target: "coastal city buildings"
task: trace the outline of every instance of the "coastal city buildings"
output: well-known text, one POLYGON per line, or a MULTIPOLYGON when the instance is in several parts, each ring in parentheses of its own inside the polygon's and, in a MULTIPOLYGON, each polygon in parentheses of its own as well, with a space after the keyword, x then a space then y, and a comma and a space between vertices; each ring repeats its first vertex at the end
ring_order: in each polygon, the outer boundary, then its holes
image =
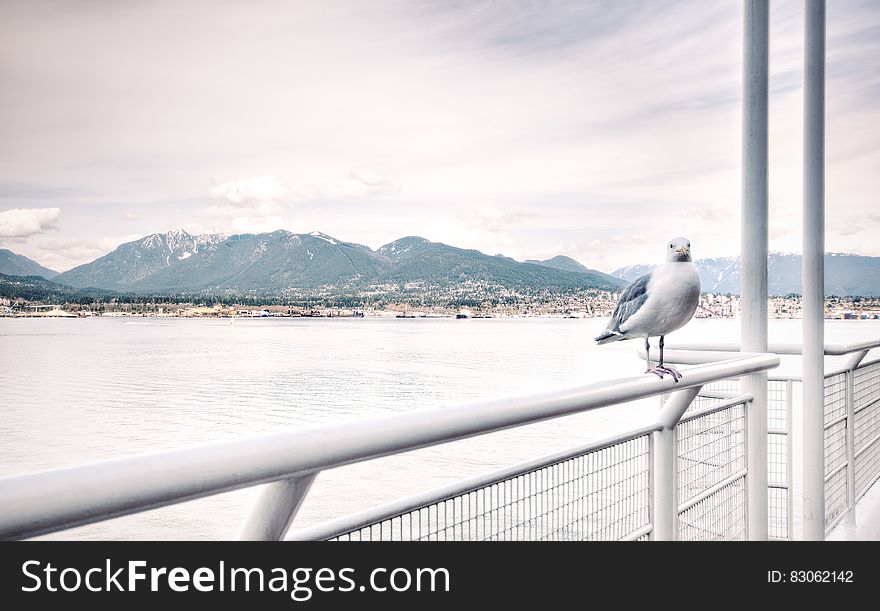
MULTIPOLYGON (((344 307, 330 299, 311 298, 304 304, 292 299, 286 305, 269 300, 264 304, 213 303, 209 302, 169 303, 142 302, 134 303, 117 302, 84 304, 68 303, 42 303, 0 298, 0 316, 48 317, 133 316, 201 318, 331 317, 394 316, 410 318, 419 317, 533 317, 601 318, 610 316, 619 298, 619 293, 592 290, 564 295, 554 294, 521 294, 509 290, 481 294, 470 287, 455 295, 423 293, 413 286, 410 293, 375 292, 348 299, 344 307)), ((880 297, 827 297, 825 303, 825 319, 880 319, 880 297)), ((740 299, 738 295, 703 294, 694 318, 738 318, 740 313, 740 299)), ((769 297, 769 317, 777 319, 799 319, 802 314, 800 295, 769 297)))

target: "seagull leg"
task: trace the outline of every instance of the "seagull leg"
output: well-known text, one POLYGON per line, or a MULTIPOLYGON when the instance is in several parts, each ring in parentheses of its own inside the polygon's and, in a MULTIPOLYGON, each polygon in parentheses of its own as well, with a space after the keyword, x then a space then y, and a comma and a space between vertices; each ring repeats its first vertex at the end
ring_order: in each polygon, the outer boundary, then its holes
POLYGON ((646 365, 646 369, 645 373, 651 372, 650 358, 649 353, 650 355, 650 348, 649 339, 647 336, 645 339, 646 365))
POLYGON ((658 366, 652 368, 650 365, 650 360, 647 356, 647 353, 649 349, 649 344, 647 336, 646 338, 646 358, 647 362, 648 368, 645 373, 652 373, 663 379, 664 375, 669 372, 662 366, 663 360, 663 336, 660 336, 660 358, 658 366))
POLYGON ((655 374, 662 379, 667 372, 672 377, 675 382, 677 382, 681 379, 682 375, 679 371, 671 367, 666 367, 663 362, 664 340, 664 336, 660 336, 659 344, 660 356, 658 366, 647 371, 655 374))
POLYGON ((661 336, 659 344, 660 346, 660 355, 659 368, 669 373, 673 378, 676 383, 683 375, 677 370, 671 367, 666 367, 663 362, 664 336, 661 336))

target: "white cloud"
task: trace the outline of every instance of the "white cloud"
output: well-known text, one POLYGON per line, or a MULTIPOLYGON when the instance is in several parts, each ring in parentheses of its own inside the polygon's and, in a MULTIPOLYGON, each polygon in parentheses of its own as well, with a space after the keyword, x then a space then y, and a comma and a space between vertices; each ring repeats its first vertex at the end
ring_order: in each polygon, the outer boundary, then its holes
POLYGON ((124 210, 120 217, 123 220, 127 220, 131 221, 142 220, 142 217, 134 209, 131 208, 124 210))
MULTIPOLYGON (((345 178, 337 181, 314 182, 310 185, 302 182, 294 182, 292 188, 275 175, 263 175, 229 181, 211 187, 207 195, 217 203, 202 209, 201 213, 211 219, 211 225, 221 225, 225 231, 255 233, 291 227, 292 203, 303 203, 320 199, 341 200, 395 194, 401 190, 400 184, 372 169, 352 169, 345 178)), ((318 218, 326 220, 326 216, 318 209, 318 218)))
POLYGON ((364 197, 386 195, 393 195, 399 193, 402 185, 387 177, 379 175, 375 170, 367 168, 351 170, 346 178, 338 181, 325 183, 319 187, 318 192, 322 197, 333 198, 364 197))
POLYGON ((306 193, 300 185, 293 189, 287 187, 279 178, 269 175, 263 175, 230 181, 212 187, 208 193, 212 199, 219 200, 218 204, 205 208, 203 212, 222 225, 224 229, 236 233, 255 233, 274 230, 284 226, 284 204, 295 199, 302 199, 306 193))
POLYGON ((225 200, 229 205, 245 209, 270 204, 277 204, 291 195, 291 191, 276 176, 264 175, 225 182, 209 189, 209 196, 215 199, 225 200))
POLYGON ((845 225, 832 228, 832 230, 839 234, 843 236, 848 236, 857 234, 862 232, 866 230, 865 226, 852 222, 845 225))
POLYGON ((466 226, 491 232, 500 232, 511 225, 518 223, 528 218, 536 216, 536 213, 531 213, 518 211, 506 212, 494 206, 487 205, 478 207, 464 215, 462 219, 466 226))
POLYGON ((32 208, 28 209, 13 209, 0 212, 0 238, 25 238, 42 233, 48 230, 57 228, 61 212, 59 208, 32 208))
MULTIPOLYGON (((11 207, 63 206, 65 237, 113 234, 120 211, 142 202, 163 202, 164 207, 137 207, 151 225, 217 226, 225 230, 290 225, 293 212, 302 230, 316 229, 359 242, 416 234, 488 252, 506 245, 528 257, 564 244, 580 250, 561 251, 602 269, 663 257, 655 248, 675 234, 690 237, 700 256, 730 255, 739 252, 742 55, 742 9, 730 0, 659 2, 556 1, 534 3, 381 1, 359 10, 344 0, 305 3, 275 2, 271 11, 257 11, 243 3, 227 3, 205 12, 196 4, 158 0, 149 5, 121 3, 98 20, 90 3, 72 3, 64 14, 42 11, 40 3, 0 4, 0 40, 12 61, 1 62, 5 88, 0 105, 0 131, 10 146, 0 147, 0 201, 11 207), (497 213, 469 215, 462 206, 471 201, 492 202, 497 213), (215 185, 206 204, 204 182, 209 176, 250 177, 215 185), (614 235, 644 236, 644 242, 608 241, 614 235), (148 33, 162 28, 163 45, 156 45, 148 33), (515 222, 523 211, 540 215, 515 222), (370 197, 370 206, 352 207, 370 197)), ((880 95, 876 66, 880 2, 858 0, 828 4, 827 207, 829 249, 880 254, 880 242, 847 227, 852 218, 874 214, 880 181, 880 95)), ((799 249, 802 157, 803 2, 784 0, 772 3, 770 131, 771 249, 799 249)))

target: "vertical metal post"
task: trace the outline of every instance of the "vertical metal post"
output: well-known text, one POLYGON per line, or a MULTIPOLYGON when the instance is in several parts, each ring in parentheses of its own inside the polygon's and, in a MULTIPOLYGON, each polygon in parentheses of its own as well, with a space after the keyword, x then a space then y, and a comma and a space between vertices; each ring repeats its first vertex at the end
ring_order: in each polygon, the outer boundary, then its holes
POLYGON ((858 352, 852 353, 845 363, 844 367, 854 372, 858 367, 862 361, 869 352, 869 350, 863 350, 858 352))
POLYGON ((652 433, 653 457, 653 540, 658 541, 670 541, 678 539, 678 499, 676 425, 702 387, 696 387, 673 392, 666 401, 657 420, 662 430, 652 433))
MULTIPOLYGON (((769 47, 769 4, 767 0, 746 0, 744 16, 743 139, 742 211, 741 218, 741 346, 743 352, 766 352, 768 344, 767 282, 768 234, 768 69, 769 47)), ((768 535, 767 418, 767 373, 757 373, 742 378, 742 391, 754 397, 748 419, 748 475, 749 536, 750 540, 766 540, 768 535)))
MULTIPOLYGON (((751 407, 754 402, 746 402, 743 406, 744 427, 746 434, 743 442, 744 448, 744 455, 747 460, 746 466, 745 487, 745 494, 743 510, 744 527, 744 540, 752 540, 753 516, 751 510, 752 476, 750 463, 749 463, 751 439, 748 433, 750 421, 752 418, 751 407)), ((769 533, 769 524, 766 527, 769 533)), ((767 521, 769 522, 769 516, 767 521)))
POLYGON ((280 541, 284 537, 318 473, 313 473, 293 479, 277 481, 266 485, 260 494, 239 535, 239 540, 262 541, 280 541))
POLYGON ((847 423, 846 432, 847 478, 847 512, 844 518, 847 524, 855 526, 856 483, 855 427, 854 380, 855 370, 868 352, 867 350, 850 355, 846 365, 848 369, 845 374, 845 395, 847 423))
POLYGON ((824 92, 825 70, 825 18, 826 6, 824 0, 805 0, 805 57, 803 207, 803 454, 803 534, 805 540, 823 540, 825 535, 824 446, 824 92))
MULTIPOLYGON (((656 454, 657 442, 656 435, 652 433, 648 438, 648 475, 649 505, 648 509, 649 521, 652 527, 649 540, 657 540, 656 529, 657 521, 655 511, 657 491, 656 462, 656 454)), ((579 515, 583 515, 582 510, 579 508, 579 515)), ((580 492, 580 496, 584 495, 580 492)))
POLYGON ((677 494, 676 441, 674 428, 665 428, 652 434, 654 454, 653 509, 653 541, 672 541, 677 539, 677 507, 678 503, 677 494))
POLYGON ((855 418, 854 409, 854 372, 851 368, 845 374, 846 437, 845 444, 847 465, 846 472, 847 511, 843 519, 850 525, 855 525, 855 508, 856 498, 855 483, 856 479, 855 466, 855 450, 854 427, 855 418))

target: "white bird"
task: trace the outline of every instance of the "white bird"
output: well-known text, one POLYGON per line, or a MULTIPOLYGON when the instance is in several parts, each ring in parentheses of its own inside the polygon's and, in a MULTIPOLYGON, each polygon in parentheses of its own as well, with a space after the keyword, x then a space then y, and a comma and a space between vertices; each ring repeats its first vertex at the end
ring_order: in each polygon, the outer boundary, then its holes
POLYGON ((599 345, 607 343, 639 337, 645 338, 646 359, 648 368, 646 373, 653 373, 662 378, 668 373, 677 382, 683 375, 675 369, 663 365, 664 336, 680 328, 690 321, 698 305, 700 293, 700 278, 691 258, 690 241, 680 237, 668 242, 666 262, 649 273, 636 279, 623 292, 605 331, 594 339, 599 345), (651 368, 649 355, 650 347, 649 338, 659 336, 660 359, 657 367, 651 368))

